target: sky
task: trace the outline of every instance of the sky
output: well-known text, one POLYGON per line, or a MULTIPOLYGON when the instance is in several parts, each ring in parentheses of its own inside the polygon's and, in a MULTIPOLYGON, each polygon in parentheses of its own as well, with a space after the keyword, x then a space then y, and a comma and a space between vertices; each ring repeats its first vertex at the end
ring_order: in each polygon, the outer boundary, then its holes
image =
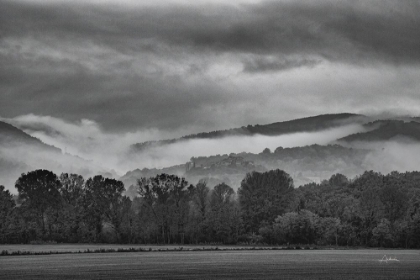
POLYGON ((0 118, 16 121, 49 125, 54 120, 81 127, 92 124, 109 133, 160 132, 143 136, 144 140, 156 135, 161 138, 176 137, 189 133, 236 127, 251 124, 262 124, 328 113, 349 112, 367 114, 387 112, 420 116, 420 1, 268 1, 246 0, 231 1, 213 0, 188 1, 184 0, 156 1, 112 0, 0 0, 0 118))

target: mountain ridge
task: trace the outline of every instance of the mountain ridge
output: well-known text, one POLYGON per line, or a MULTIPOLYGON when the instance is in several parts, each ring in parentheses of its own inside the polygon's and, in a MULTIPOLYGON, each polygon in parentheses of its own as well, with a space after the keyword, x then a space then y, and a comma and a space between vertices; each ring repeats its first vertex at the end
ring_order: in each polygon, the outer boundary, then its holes
POLYGON ((4 145, 19 144, 23 144, 34 145, 40 148, 47 149, 47 150, 61 153, 62 150, 54 146, 45 143, 39 139, 28 134, 22 130, 6 122, 0 121, 0 144, 4 145))
POLYGON ((363 141, 367 142, 380 141, 386 141, 398 138, 407 138, 416 141, 420 141, 420 122, 416 121, 416 118, 410 121, 408 120, 378 120, 365 124, 364 126, 370 129, 366 132, 352 134, 339 139, 337 141, 350 142, 363 141))
POLYGON ((153 147, 158 147, 192 139, 215 139, 230 136, 246 136, 257 135, 276 136, 286 134, 302 132, 310 132, 322 130, 356 122, 357 123, 361 123, 365 122, 367 118, 365 115, 350 113, 341 113, 337 114, 325 114, 279 122, 262 125, 250 125, 224 130, 218 130, 210 132, 205 132, 183 136, 178 138, 163 140, 149 141, 137 143, 130 146, 135 150, 141 150, 153 147))

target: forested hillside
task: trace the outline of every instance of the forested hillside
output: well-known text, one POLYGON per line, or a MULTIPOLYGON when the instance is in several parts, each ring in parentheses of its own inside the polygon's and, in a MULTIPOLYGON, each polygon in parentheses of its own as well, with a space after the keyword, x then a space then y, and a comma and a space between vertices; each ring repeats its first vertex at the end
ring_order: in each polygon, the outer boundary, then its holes
POLYGON ((323 130, 345 125, 347 124, 364 123, 368 119, 366 116, 347 113, 343 113, 339 114, 328 114, 286 121, 263 125, 251 125, 225 130, 221 130, 188 135, 176 139, 152 141, 134 144, 133 147, 134 151, 140 151, 149 148, 172 144, 192 139, 211 139, 220 138, 228 136, 241 136, 262 135, 273 136, 301 132, 310 132, 323 130))
POLYGON ((416 141, 420 141, 420 123, 416 121, 390 120, 377 120, 379 121, 370 122, 364 125, 370 131, 350 135, 343 138, 339 139, 339 141, 351 142, 358 141, 365 141, 369 142, 376 141, 386 141, 390 140, 394 138, 407 138, 416 141))
POLYGON ((61 153, 61 150, 55 147, 46 144, 34 137, 33 137, 19 129, 7 123, 0 121, 0 145, 5 146, 11 146, 28 145, 35 146, 38 148, 50 151, 57 152, 61 153))
POLYGON ((124 195, 124 184, 118 180, 95 176, 86 180, 80 175, 63 173, 59 176, 48 170, 37 170, 21 175, 15 183, 19 194, 16 199, 4 187, 0 187, 0 243, 70 242, 99 242, 174 244, 199 244, 203 243, 226 244, 300 244, 420 248, 420 172, 414 172, 382 174, 370 171, 351 179, 341 174, 336 174, 318 184, 312 183, 295 189, 291 176, 282 170, 246 173, 237 192, 227 184, 221 183, 210 189, 205 180, 193 185, 177 175, 160 174, 149 178, 144 177, 137 181, 137 194, 133 200, 124 195))
POLYGON ((211 187, 219 183, 224 182, 228 184, 236 190, 240 187, 241 181, 248 172, 257 171, 261 172, 273 169, 281 169, 290 174, 294 181, 296 187, 311 182, 319 182, 323 179, 327 179, 332 175, 336 173, 341 173, 349 177, 354 177, 370 167, 365 161, 367 157, 373 151, 361 149, 345 147, 338 145, 311 145, 309 146, 287 148, 279 147, 273 151, 266 149, 260 153, 256 154, 252 153, 235 153, 205 157, 193 157, 187 164, 160 169, 150 169, 136 170, 129 172, 120 178, 127 187, 135 184, 137 179, 143 177, 154 176, 161 173, 169 173, 184 177, 194 184, 205 177, 211 187))

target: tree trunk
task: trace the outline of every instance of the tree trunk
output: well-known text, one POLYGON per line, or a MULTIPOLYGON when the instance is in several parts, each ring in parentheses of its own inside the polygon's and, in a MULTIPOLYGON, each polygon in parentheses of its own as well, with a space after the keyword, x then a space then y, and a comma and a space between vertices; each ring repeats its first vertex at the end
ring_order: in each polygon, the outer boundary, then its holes
POLYGON ((42 230, 43 237, 45 237, 46 229, 44 217, 44 211, 41 211, 42 228, 42 230))

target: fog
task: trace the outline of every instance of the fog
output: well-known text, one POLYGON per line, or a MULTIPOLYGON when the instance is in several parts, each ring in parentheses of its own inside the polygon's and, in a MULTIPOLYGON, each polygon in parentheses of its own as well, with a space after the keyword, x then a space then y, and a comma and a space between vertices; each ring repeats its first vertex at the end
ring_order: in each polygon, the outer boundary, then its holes
MULTIPOLYGON (((269 148, 272 152, 278 147, 297 147, 315 144, 323 145, 336 143, 336 140, 350 134, 367 131, 359 124, 350 124, 316 132, 306 132, 272 136, 255 135, 251 136, 233 136, 211 139, 197 139, 183 140, 173 144, 149 148, 141 151, 135 151, 130 145, 151 140, 172 138, 181 136, 184 131, 172 132, 153 129, 124 133, 113 133, 104 131, 97 123, 89 120, 81 120, 77 122, 68 122, 57 118, 27 115, 11 119, 5 120, 31 135, 40 139, 45 143, 61 149, 62 153, 25 145, 12 145, 0 147, 1 183, 14 193, 14 183, 21 173, 41 168, 51 170, 58 175, 63 172, 80 174, 86 177, 98 174, 118 178, 127 172, 139 168, 161 168, 186 163, 193 157, 246 152, 255 153, 261 153, 265 148, 269 148)), ((361 148, 369 150, 361 167, 367 170, 373 170, 385 173, 395 170, 403 172, 419 169, 420 163, 420 144, 404 139, 395 139, 387 142, 359 142, 346 145, 356 148, 361 148)))
POLYGON ((353 133, 364 131, 364 128, 360 125, 347 125, 341 127, 315 132, 310 132, 296 133, 277 136, 265 136, 261 135, 247 136, 233 136, 215 139, 195 139, 184 141, 170 145, 152 148, 138 154, 131 156, 134 160, 137 167, 152 167, 161 168, 167 166, 179 164, 187 162, 192 157, 246 152, 255 153, 261 153, 266 147, 273 151, 278 147, 295 147, 316 144, 325 145, 337 139, 353 133))
POLYGON ((367 153, 365 160, 363 164, 366 170, 372 170, 386 174, 395 171, 403 172, 410 171, 420 171, 420 148, 420 144, 416 141, 405 138, 401 138, 397 139, 393 139, 389 141, 363 142, 351 143, 350 147, 368 149, 372 152, 367 153))
POLYGON ((45 169, 50 170, 59 175, 64 172, 67 173, 74 173, 79 174, 85 177, 92 176, 96 174, 101 174, 111 176, 115 176, 116 174, 111 173, 106 169, 92 161, 87 161, 78 157, 65 154, 52 150, 45 149, 35 146, 20 143, 17 145, 13 144, 9 145, 4 145, 0 147, 0 185, 3 185, 13 193, 17 193, 14 187, 15 182, 21 174, 38 169, 45 169))
POLYGON ((144 151, 133 153, 129 146, 133 144, 151 140, 179 137, 180 131, 175 136, 173 132, 154 129, 125 133, 112 133, 104 131, 98 124, 93 121, 84 119, 77 122, 68 122, 54 117, 30 115, 26 115, 12 119, 6 120, 31 135, 40 139, 45 143, 59 148, 65 153, 80 157, 91 162, 94 170, 98 167, 123 175, 128 171, 138 168, 161 168, 186 163, 192 157, 245 152, 260 153, 267 147, 273 151, 278 147, 292 147, 316 144, 325 144, 350 134, 365 131, 361 125, 347 125, 327 130, 316 132, 297 133, 278 136, 233 136, 215 139, 192 139, 165 146, 152 148, 144 151))

